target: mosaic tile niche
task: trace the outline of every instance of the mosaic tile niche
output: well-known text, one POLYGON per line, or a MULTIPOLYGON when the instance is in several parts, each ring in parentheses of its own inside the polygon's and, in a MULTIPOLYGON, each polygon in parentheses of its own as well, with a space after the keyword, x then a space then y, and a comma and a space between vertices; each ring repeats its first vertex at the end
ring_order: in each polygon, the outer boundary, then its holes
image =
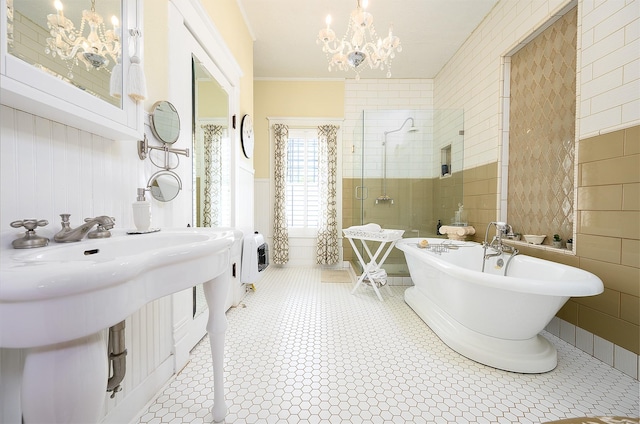
POLYGON ((511 56, 510 83, 508 200, 508 221, 516 231, 525 234, 547 234, 544 244, 551 244, 554 234, 559 234, 565 241, 573 236, 574 203, 574 162, 576 107, 576 66, 577 8, 574 8, 542 32, 528 44, 511 56))

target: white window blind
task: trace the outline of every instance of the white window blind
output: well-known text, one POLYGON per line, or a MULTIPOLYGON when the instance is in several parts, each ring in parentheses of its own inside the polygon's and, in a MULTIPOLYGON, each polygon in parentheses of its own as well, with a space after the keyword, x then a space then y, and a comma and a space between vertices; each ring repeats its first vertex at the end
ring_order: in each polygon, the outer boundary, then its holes
POLYGON ((288 157, 286 183, 286 195, 287 223, 289 228, 311 228, 315 229, 318 227, 319 209, 318 146, 317 128, 308 129, 290 129, 287 147, 287 153, 288 157))

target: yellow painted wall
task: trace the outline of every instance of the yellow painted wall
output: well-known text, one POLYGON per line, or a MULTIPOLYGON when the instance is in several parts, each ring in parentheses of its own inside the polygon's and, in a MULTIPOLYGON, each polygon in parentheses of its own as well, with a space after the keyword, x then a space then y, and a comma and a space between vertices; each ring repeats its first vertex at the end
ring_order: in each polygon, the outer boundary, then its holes
POLYGON ((343 81, 254 81, 254 122, 255 144, 254 165, 256 178, 269 178, 269 167, 270 159, 268 118, 313 117, 344 118, 344 110, 345 88, 343 81))
POLYGON ((253 115, 253 105, 254 99, 253 84, 253 40, 245 22, 236 0, 201 0, 202 4, 207 11, 213 23, 224 39, 226 44, 241 68, 243 74, 240 81, 240 101, 238 123, 244 114, 253 115))
POLYGON ((169 67, 168 42, 168 0, 162 1, 154 0, 153 2, 144 0, 143 25, 144 49, 143 62, 145 77, 147 84, 147 98, 144 103, 144 110, 150 111, 154 103, 159 100, 168 98, 168 71, 169 67))

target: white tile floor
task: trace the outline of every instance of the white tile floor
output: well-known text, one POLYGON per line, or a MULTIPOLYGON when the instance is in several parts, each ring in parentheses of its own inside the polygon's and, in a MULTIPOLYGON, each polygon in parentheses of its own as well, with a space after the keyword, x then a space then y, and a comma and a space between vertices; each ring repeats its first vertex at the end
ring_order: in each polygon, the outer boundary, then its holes
MULTIPOLYGON (((256 286, 256 292, 249 292, 242 303, 247 306, 231 309, 228 313, 229 327, 226 340, 225 383, 228 412, 226 423, 537 423, 579 416, 639 416, 639 382, 548 333, 542 333, 558 348, 559 366, 550 373, 534 375, 509 373, 478 364, 448 349, 403 301, 404 286, 381 291, 386 300, 380 303, 369 286, 351 295, 351 283, 320 283, 320 269, 278 268, 271 266, 256 286)), ((193 349, 191 362, 165 389, 142 415, 138 423, 211 423, 212 392, 209 345, 206 337, 193 349)))

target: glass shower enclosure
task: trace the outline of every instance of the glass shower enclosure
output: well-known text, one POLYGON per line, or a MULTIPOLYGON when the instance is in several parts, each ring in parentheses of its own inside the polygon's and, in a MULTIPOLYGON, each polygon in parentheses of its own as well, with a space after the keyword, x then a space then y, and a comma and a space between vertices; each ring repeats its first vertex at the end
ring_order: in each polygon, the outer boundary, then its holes
MULTIPOLYGON (((375 223, 386 229, 404 229, 404 238, 419 237, 445 237, 436 233, 438 219, 444 225, 449 223, 462 200, 462 178, 464 139, 462 110, 365 110, 354 134, 351 150, 350 164, 345 164, 343 179, 343 190, 345 210, 343 214, 343 227, 375 223)), ((394 248, 383 266, 389 276, 409 276, 403 253, 394 248)), ((345 260, 349 260, 357 271, 362 271, 348 242, 343 244, 345 260)))

